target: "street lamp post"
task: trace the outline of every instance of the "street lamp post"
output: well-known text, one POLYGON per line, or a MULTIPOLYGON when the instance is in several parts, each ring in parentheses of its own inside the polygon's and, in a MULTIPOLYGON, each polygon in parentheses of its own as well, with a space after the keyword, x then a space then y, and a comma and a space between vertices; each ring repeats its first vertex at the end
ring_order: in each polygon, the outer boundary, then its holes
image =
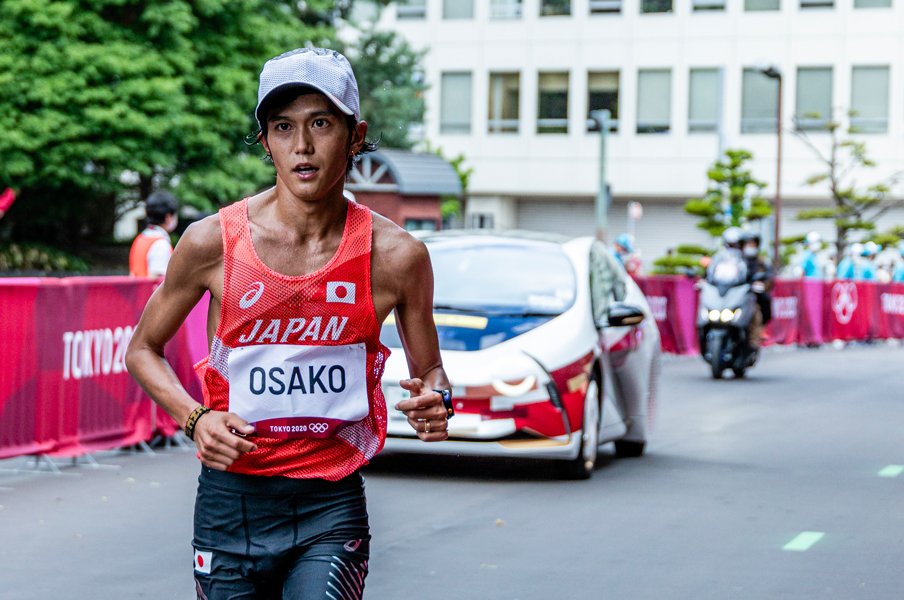
POLYGON ((591 116, 597 123, 600 129, 599 183, 598 191, 595 204, 596 224, 596 238, 601 241, 605 241, 606 233, 608 226, 608 213, 610 205, 609 190, 606 177, 606 144, 610 124, 611 114, 608 109, 591 111, 591 116))
POLYGON ((762 73, 772 79, 776 79, 778 84, 777 95, 777 122, 776 126, 777 142, 777 153, 775 194, 773 210, 774 227, 773 238, 773 267, 776 275, 781 267, 780 244, 781 220, 781 210, 782 206, 781 191, 782 142, 782 115, 783 93, 783 80, 781 71, 775 65, 760 69, 762 73))

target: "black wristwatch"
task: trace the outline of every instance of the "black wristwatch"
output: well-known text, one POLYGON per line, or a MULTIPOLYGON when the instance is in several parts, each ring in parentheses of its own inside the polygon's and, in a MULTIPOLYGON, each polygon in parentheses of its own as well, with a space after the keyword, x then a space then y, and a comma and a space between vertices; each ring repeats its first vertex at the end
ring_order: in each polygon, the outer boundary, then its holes
POLYGON ((447 415, 447 419, 451 418, 455 414, 452 401, 452 389, 434 389, 433 391, 438 393, 441 395, 444 407, 446 410, 447 415))

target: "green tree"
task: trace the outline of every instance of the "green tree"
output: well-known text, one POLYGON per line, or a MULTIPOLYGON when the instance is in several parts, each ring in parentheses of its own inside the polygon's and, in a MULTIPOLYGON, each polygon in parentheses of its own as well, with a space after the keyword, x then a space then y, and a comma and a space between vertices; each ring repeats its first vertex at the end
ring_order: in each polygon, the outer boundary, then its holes
MULTIPOLYGON (((687 213, 700 217, 699 227, 715 238, 720 236, 730 226, 740 227, 767 217, 772 213, 772 206, 759 194, 766 184, 754 178, 747 165, 753 155, 748 151, 740 149, 728 149, 710 168, 707 173, 709 182, 706 194, 702 197, 688 200, 684 208, 687 213)), ((713 250, 695 245, 680 245, 673 251, 653 261, 654 267, 653 272, 659 274, 672 274, 681 273, 703 275, 703 258, 712 254, 713 250)))
POLYGON ((249 148, 242 139, 255 128, 253 117, 259 68, 267 58, 305 44, 336 46, 331 24, 336 12, 332 0, 222 2, 214 0, 0 0, 0 130, 0 189, 9 186, 19 190, 19 198, 3 223, 14 239, 32 239, 72 247, 82 240, 108 237, 118 216, 159 187, 173 188, 182 201, 207 211, 258 189, 272 180, 272 169, 260 161, 261 150, 249 148))
POLYGON ((857 232, 870 236, 876 230, 876 221, 891 209, 904 205, 904 201, 894 199, 890 193, 904 172, 899 172, 870 185, 857 184, 856 177, 862 170, 875 167, 877 163, 868 156, 865 142, 854 137, 857 132, 855 127, 844 129, 840 120, 832 119, 827 125, 830 141, 827 152, 812 139, 806 130, 797 127, 794 135, 805 144, 823 166, 821 171, 808 178, 805 182, 811 186, 827 185, 831 206, 803 210, 798 213, 798 219, 804 220, 827 219, 833 221, 836 229, 837 256, 842 256, 852 233, 857 232))
POLYGON ((413 50, 407 42, 393 32, 384 32, 371 29, 362 31, 357 43, 347 51, 354 67, 361 98, 361 115, 369 124, 368 137, 379 139, 382 146, 394 148, 411 149, 415 141, 410 138, 411 125, 423 123, 425 107, 423 96, 426 86, 423 81, 421 61, 425 52, 413 50))
POLYGON ((759 194, 766 184, 754 178, 746 164, 752 159, 752 154, 748 151, 740 149, 730 149, 725 151, 723 157, 716 161, 707 173, 709 184, 707 192, 703 197, 689 200, 683 209, 688 213, 702 218, 697 226, 716 238, 727 228, 731 226, 739 227, 752 221, 756 221, 769 216, 772 212, 772 206, 759 194))

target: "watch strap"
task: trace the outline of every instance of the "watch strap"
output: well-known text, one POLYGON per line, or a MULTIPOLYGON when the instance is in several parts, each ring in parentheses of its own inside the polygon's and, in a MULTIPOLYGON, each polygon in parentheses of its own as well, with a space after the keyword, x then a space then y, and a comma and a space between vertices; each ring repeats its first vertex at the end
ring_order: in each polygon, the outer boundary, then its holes
POLYGON ((439 393, 442 399, 444 407, 446 411, 447 415, 447 419, 453 417, 455 413, 452 400, 452 389, 435 389, 432 391, 439 393))

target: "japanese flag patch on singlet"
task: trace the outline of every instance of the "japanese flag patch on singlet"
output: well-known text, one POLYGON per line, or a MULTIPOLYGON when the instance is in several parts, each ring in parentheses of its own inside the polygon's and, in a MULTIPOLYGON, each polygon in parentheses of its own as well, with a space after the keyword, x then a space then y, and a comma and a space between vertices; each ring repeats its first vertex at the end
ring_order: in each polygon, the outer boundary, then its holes
POLYGON ((255 435, 276 438, 323 438, 332 436, 341 426, 364 419, 370 413, 366 383, 366 348, 363 343, 333 346, 315 346, 272 344, 243 346, 231 349, 228 360, 230 384, 229 389, 229 410, 255 425, 255 435))

